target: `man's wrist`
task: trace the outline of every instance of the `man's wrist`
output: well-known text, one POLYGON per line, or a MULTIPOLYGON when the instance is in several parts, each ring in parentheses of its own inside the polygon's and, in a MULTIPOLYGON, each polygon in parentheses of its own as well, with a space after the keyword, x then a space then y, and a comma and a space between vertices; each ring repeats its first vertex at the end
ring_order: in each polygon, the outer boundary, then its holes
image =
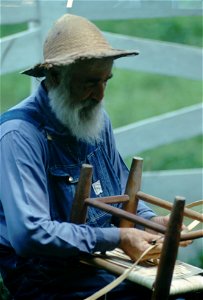
POLYGON ((96 238, 96 243, 95 247, 94 252, 100 251, 101 252, 110 251, 116 248, 120 243, 120 232, 119 228, 115 227, 112 227, 108 228, 95 228, 96 238))

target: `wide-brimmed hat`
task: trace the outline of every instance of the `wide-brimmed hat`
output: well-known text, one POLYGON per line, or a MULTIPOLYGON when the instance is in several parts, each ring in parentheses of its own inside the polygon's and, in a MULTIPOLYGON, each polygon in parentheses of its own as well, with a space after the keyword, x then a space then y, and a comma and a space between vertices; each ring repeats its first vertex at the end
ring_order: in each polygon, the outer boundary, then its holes
POLYGON ((65 14, 55 22, 54 26, 50 30, 44 44, 43 50, 44 62, 38 64, 22 72, 24 74, 36 77, 45 77, 45 69, 49 69, 55 66, 63 66, 71 64, 80 59, 102 58, 106 58, 110 57, 114 59, 126 56, 139 54, 139 52, 134 50, 132 51, 116 49, 112 48, 100 31, 94 24, 83 17, 69 14, 65 14))

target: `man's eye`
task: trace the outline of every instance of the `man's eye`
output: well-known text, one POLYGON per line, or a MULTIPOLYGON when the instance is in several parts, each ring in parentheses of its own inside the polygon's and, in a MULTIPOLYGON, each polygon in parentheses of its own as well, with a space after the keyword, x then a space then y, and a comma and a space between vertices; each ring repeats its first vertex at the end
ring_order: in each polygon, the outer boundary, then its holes
MULTIPOLYGON (((86 88, 84 89, 90 89, 96 87, 99 83, 101 81, 97 81, 93 82, 90 82, 86 83, 84 87, 86 88)), ((105 87, 107 83, 110 78, 107 78, 106 80, 102 82, 105 87)))

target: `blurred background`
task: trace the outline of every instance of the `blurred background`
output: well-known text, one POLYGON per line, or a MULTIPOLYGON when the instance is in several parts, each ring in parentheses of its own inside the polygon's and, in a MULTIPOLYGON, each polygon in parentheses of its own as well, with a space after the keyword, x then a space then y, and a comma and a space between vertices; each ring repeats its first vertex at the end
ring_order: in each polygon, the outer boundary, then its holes
MULTIPOLYGON (((113 80, 109 81, 106 93, 105 107, 110 115, 112 122, 114 128, 135 122, 154 116, 198 103, 202 102, 202 81, 193 80, 182 78, 124 70, 115 67, 113 80)), ((104 21, 95 21, 95 24, 102 30, 133 36, 164 41, 175 42, 198 47, 202 47, 202 17, 190 16, 188 17, 182 17, 128 20, 104 21)), ((158 170, 173 169, 196 168, 202 167, 202 136, 201 135, 191 139, 160 147, 153 150, 142 153, 136 153, 144 158, 144 170, 158 170)), ((6 74, 1 76, 1 112, 3 112, 26 97, 30 94, 30 78, 17 72, 6 74)), ((3 37, 28 29, 28 24, 13 24, 11 25, 2 25, 0 33, 1 37, 3 37)), ((126 161, 129 166, 131 159, 126 161)))
MULTIPOLYGON (((197 79, 166 75, 138 70, 131 70, 128 68, 121 68, 115 63, 113 78, 108 84, 105 97, 105 107, 111 118, 114 129, 187 107, 200 103, 202 103, 202 82, 201 78, 197 79)), ((125 19, 125 16, 106 20, 97 20, 93 19, 93 21, 102 31, 114 33, 143 39, 152 40, 191 46, 199 50, 202 46, 202 15, 190 15, 186 16, 134 18, 125 19)), ((144 151, 137 151, 135 146, 133 155, 140 156, 144 159, 143 168, 144 172, 174 170, 185 170, 202 169, 202 133, 190 138, 159 146, 155 148, 144 151)), ((9 72, 1 75, 1 112, 5 111, 29 95, 31 90, 31 79, 27 76, 19 74, 20 70, 13 72, 9 72)), ((11 35, 24 31, 29 30, 30 26, 27 22, 20 22, 9 24, 1 24, 1 38, 7 38, 11 35)), ((187 255, 181 254, 187 262, 203 267, 202 241, 199 241, 197 246, 190 249, 187 255)), ((126 164, 130 166, 132 155, 124 157, 126 164)), ((16 56, 15 61, 23 60, 23 57, 16 56)), ((163 136, 168 134, 163 128, 163 136)), ((200 188, 202 192, 202 177, 201 179, 200 188)), ((44 1, 47 5, 52 1, 44 1)), ((188 127, 193 126, 189 121, 188 127)), ((77 6, 73 13, 77 13, 77 6)), ((202 62, 200 59, 199 63, 201 66, 202 62)), ((64 6, 66 1, 62 1, 64 6)), ((200 211, 201 207, 196 208, 200 211)), ((5 3, 10 1, 1 1, 5 3)), ((158 180, 157 185, 161 183, 158 180)), ((24 47, 24 43, 20 46, 24 47)), ((191 68, 193 63, 191 60, 191 68)), ((202 122, 201 118, 198 122, 202 122)))

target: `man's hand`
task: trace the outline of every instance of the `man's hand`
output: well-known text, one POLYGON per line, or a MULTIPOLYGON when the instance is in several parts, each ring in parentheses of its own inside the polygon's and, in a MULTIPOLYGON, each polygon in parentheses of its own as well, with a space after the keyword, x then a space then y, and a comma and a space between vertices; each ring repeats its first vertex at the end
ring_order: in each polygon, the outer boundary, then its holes
MULTIPOLYGON (((133 228, 120 228, 120 243, 119 247, 134 261, 135 261, 141 256, 143 252, 151 246, 153 241, 158 239, 161 237, 158 235, 152 234, 145 231, 140 230, 133 228)), ((149 259, 150 258, 155 259, 159 258, 161 252, 162 246, 162 240, 159 240, 156 247, 152 249, 144 256, 143 260, 149 259)))
POLYGON ((150 221, 152 221, 159 224, 164 226, 167 227, 168 225, 169 219, 169 215, 165 215, 167 216, 156 216, 151 218, 150 221))
MULTIPOLYGON (((151 221, 155 222, 166 227, 168 226, 169 219, 169 215, 165 216, 158 216, 151 218, 151 221)), ((191 244, 193 242, 190 240, 186 240, 188 241, 181 241, 179 245, 182 247, 185 247, 191 244)), ((182 231, 187 231, 187 228, 183 223, 182 227, 182 231)), ((156 232, 149 229, 146 229, 147 232, 158 234, 156 232)))

